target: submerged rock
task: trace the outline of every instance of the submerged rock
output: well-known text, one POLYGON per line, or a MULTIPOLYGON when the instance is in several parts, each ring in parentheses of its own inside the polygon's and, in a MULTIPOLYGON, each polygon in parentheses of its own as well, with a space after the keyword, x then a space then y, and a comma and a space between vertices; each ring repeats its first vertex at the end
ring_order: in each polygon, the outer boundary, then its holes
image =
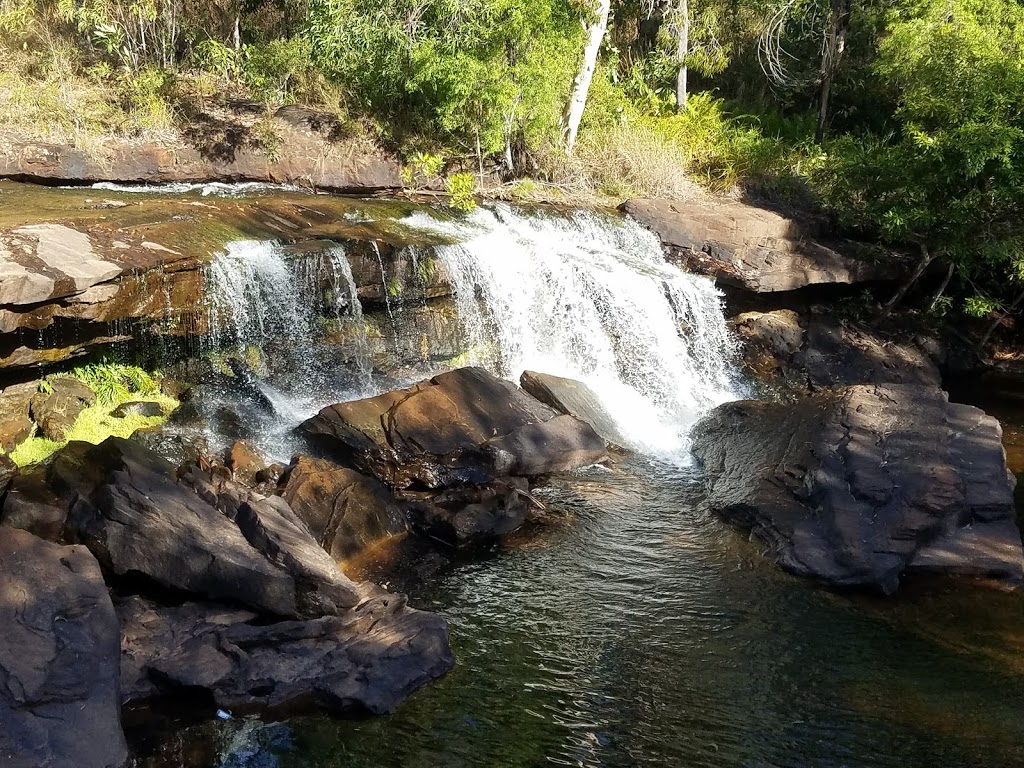
POLYGON ((1017 581, 1024 579, 1024 558, 1014 516, 1013 479, 1007 470, 999 423, 975 407, 948 402, 946 394, 936 387, 907 385, 861 385, 815 395, 794 404, 742 401, 720 406, 695 427, 692 450, 705 466, 710 507, 728 521, 752 530, 784 569, 834 585, 876 587, 888 593, 896 589, 901 573, 915 565, 948 572, 990 576, 1017 581))
POLYGON ((283 498, 308 527, 314 538, 335 560, 348 560, 379 540, 406 532, 405 514, 391 493, 376 479, 326 461, 297 455, 289 468, 281 492, 283 498))
POLYGON ((84 547, 55 545, 15 528, 0 527, 0 571, 3 575, 3 586, 0 590, 0 621, 4 627, 0 640, 0 763, 11 768, 119 768, 127 762, 128 754, 120 723, 119 657, 118 620, 95 559, 84 547))
POLYGON ((480 368, 461 368, 404 389, 383 394, 377 397, 329 406, 300 426, 300 431, 324 444, 339 458, 369 472, 396 488, 442 488, 453 485, 480 485, 506 474, 534 474, 567 470, 606 460, 607 445, 589 426, 550 408, 506 381, 499 380, 480 368))
POLYGON ((305 621, 259 622, 255 614, 219 606, 189 603, 176 607, 162 607, 135 597, 119 608, 123 637, 122 685, 126 701, 142 699, 183 690, 208 692, 216 706, 238 712, 267 709, 297 711, 321 708, 335 713, 386 714, 414 690, 447 672, 453 664, 446 623, 440 616, 407 608, 403 597, 376 591, 357 607, 340 616, 305 621))

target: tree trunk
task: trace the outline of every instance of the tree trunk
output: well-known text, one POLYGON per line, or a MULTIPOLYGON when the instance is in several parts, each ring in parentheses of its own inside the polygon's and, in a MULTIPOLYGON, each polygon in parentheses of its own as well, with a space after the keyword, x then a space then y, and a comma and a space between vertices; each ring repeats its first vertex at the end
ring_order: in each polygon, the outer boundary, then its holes
POLYGON ((847 35, 849 30, 852 0, 832 0, 829 26, 824 43, 820 73, 820 82, 818 116, 814 142, 822 144, 830 116, 830 103, 835 75, 838 71, 845 52, 847 35))
POLYGON ((952 278, 955 271, 955 264, 951 263, 949 266, 947 273, 943 281, 934 295, 929 305, 929 310, 934 310, 939 301, 945 292, 952 278))
POLYGON ((893 308, 899 304, 913 284, 918 280, 925 270, 935 257, 924 244, 920 245, 921 257, 918 263, 910 276, 906 282, 904 282, 890 300, 884 306, 880 317, 885 318, 890 314, 893 308))
POLYGON ((1013 312, 1024 300, 1024 292, 1021 292, 1014 300, 997 318, 989 327, 977 347, 977 354, 981 357, 989 340, 1007 315, 1013 312))
POLYGON ((585 108, 589 90, 596 67, 598 55, 607 29, 611 0, 596 0, 594 9, 597 13, 597 19, 588 26, 588 36, 581 65, 573 84, 572 92, 563 116, 563 139, 567 154, 572 153, 585 108))
POLYGON ((688 0, 679 0, 678 17, 677 21, 678 27, 678 33, 676 57, 679 68, 677 74, 676 92, 677 110, 681 112, 686 110, 688 99, 688 68, 686 62, 686 58, 689 52, 690 20, 688 0))

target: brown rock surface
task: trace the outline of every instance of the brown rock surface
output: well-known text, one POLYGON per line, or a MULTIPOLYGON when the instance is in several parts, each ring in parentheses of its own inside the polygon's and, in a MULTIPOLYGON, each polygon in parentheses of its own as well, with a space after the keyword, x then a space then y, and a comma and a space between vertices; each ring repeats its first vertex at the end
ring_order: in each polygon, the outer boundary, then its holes
POLYGON ((3 626, 0 641, 0 763, 10 768, 119 768, 127 762, 127 750, 120 724, 119 660, 120 652, 118 620, 95 558, 83 547, 66 547, 46 542, 25 531, 0 526, 0 620, 3 626))
POLYGON ((350 559, 379 540, 402 533, 406 530, 405 515, 391 493, 375 478, 333 464, 327 461, 297 455, 290 466, 282 490, 282 496, 297 516, 303 520, 316 540, 337 561, 350 559))
POLYGON ((761 293, 788 291, 811 285, 845 284, 894 279, 898 274, 891 264, 878 264, 846 254, 843 247, 817 241, 818 233, 813 226, 770 211, 735 201, 691 202, 651 199, 631 199, 622 204, 621 209, 657 234, 671 257, 679 259, 687 270, 712 276, 722 283, 761 293))
POLYGON ((1008 473, 999 423, 975 407, 951 403, 938 387, 915 385, 861 385, 821 393, 794 403, 742 401, 720 406, 699 423, 693 432, 693 453, 704 463, 709 506, 728 521, 749 529, 767 545, 769 553, 784 569, 838 586, 871 586, 888 593, 896 589, 901 574, 912 565, 955 573, 992 576, 1018 582, 1024 579, 1024 559, 1015 519, 1012 476, 1008 473))

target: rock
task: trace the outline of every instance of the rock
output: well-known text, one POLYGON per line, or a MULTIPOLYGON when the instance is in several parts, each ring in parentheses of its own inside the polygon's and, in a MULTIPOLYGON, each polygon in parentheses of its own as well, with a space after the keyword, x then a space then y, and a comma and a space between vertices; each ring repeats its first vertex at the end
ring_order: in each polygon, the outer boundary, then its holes
POLYGON ((49 392, 39 392, 32 398, 30 408, 31 416, 44 436, 55 441, 63 441, 82 412, 96 401, 96 394, 86 385, 77 379, 62 376, 48 379, 49 392))
POLYGON ((26 383, 8 386, 0 394, 0 450, 8 452, 31 435, 33 428, 33 423, 30 417, 30 405, 32 398, 38 393, 38 382, 32 381, 26 383))
POLYGON ((342 462, 350 462, 396 488, 423 487, 437 489, 453 485, 481 485, 508 471, 560 471, 601 461, 607 447, 587 425, 570 426, 562 420, 548 428, 513 434, 527 426, 550 421, 561 415, 508 382, 495 378, 480 368, 463 368, 442 374, 404 390, 385 393, 377 397, 330 406, 298 427, 300 431, 328 447, 342 462))
POLYGON ((496 538, 513 532, 529 520, 532 501, 528 493, 528 484, 524 478, 511 478, 492 482, 483 487, 450 489, 431 499, 410 504, 410 518, 414 530, 434 540, 462 548, 486 544, 496 538))
POLYGON ((901 574, 912 564, 954 572, 977 572, 1017 580, 1024 578, 1019 534, 1014 523, 1013 479, 1007 470, 999 423, 977 408, 950 402, 939 388, 919 385, 861 385, 818 394, 792 404, 745 401, 722 405, 698 424, 693 433, 693 451, 705 466, 709 506, 728 521, 752 530, 784 569, 837 586, 875 587, 889 594, 896 589, 901 574))
POLYGON ((266 463, 250 444, 244 441, 236 441, 228 450, 226 464, 235 479, 245 484, 251 485, 256 479, 257 474, 266 468, 266 463))
POLYGON ((338 714, 385 714, 416 689, 448 671, 453 664, 446 623, 440 616, 407 608, 404 598, 376 590, 374 595, 343 616, 275 623, 255 622, 254 614, 213 605, 186 604, 167 609, 134 597, 119 609, 123 635, 122 686, 128 701, 184 690, 208 691, 215 706, 238 713, 267 709, 291 712, 319 707, 338 714))
POLYGON ((0 621, 5 629, 0 634, 0 763, 11 768, 119 768, 128 761, 127 749, 120 722, 119 660, 120 650, 118 620, 96 561, 84 547, 65 547, 46 542, 25 531, 0 526, 0 573, 4 573, 4 587, 0 592, 0 621))
POLYGON ((567 471, 609 460, 607 444, 589 425, 572 416, 562 414, 544 422, 526 424, 505 435, 493 438, 484 444, 484 451, 491 459, 491 463, 498 475, 514 475, 527 477, 567 471))
POLYGON ((762 380, 785 384, 796 390, 814 391, 839 386, 862 384, 917 384, 937 387, 941 385, 941 375, 933 356, 935 351, 928 339, 910 338, 891 338, 878 331, 853 323, 815 315, 799 316, 789 309, 763 313, 750 312, 739 315, 730 324, 743 343, 744 363, 749 373, 762 380))
POLYGON ((257 472, 254 478, 256 484, 276 487, 288 468, 280 463, 274 463, 265 467, 257 472))
POLYGON ((360 191, 401 187, 400 163, 394 157, 343 139, 343 132, 336 116, 312 112, 299 118, 289 112, 306 108, 289 106, 278 111, 271 124, 280 151, 271 159, 249 128, 240 123, 223 130, 224 122, 198 115, 191 122, 185 140, 168 143, 111 138, 85 149, 66 145, 37 142, 7 142, 0 149, 0 176, 42 181, 147 183, 260 181, 301 185, 317 189, 360 191))
POLYGON ((289 469, 281 492, 283 498, 308 527, 314 538, 337 561, 349 560, 379 540, 406 532, 405 514, 389 491, 376 479, 322 460, 296 455, 289 469))
POLYGON ((130 416, 136 416, 146 418, 150 418, 163 416, 164 412, 162 407, 159 403, 148 401, 132 401, 123 403, 113 410, 111 415, 117 418, 126 418, 130 416))
POLYGON ((16 234, 36 239, 35 258, 43 262, 49 273, 62 276, 52 281, 49 290, 42 290, 30 295, 21 292, 20 301, 0 301, 4 304, 22 303, 27 304, 39 303, 55 296, 63 296, 85 291, 95 285, 112 279, 122 274, 122 268, 117 264, 98 258, 87 234, 63 225, 50 223, 23 226, 13 230, 16 234), (62 283, 68 284, 65 288, 62 283))
POLYGON ((357 604, 360 598, 357 586, 343 575, 338 566, 313 538, 303 522, 296 516, 282 498, 273 496, 260 500, 250 498, 240 505, 234 519, 246 540, 269 560, 291 575, 296 584, 298 604, 303 615, 319 616, 336 614, 357 604))
POLYGON ((68 504, 48 488, 46 481, 46 472, 34 467, 15 474, 12 478, 0 511, 0 525, 26 530, 39 537, 52 542, 63 542, 63 533, 68 511, 68 504))
POLYGON ((585 384, 575 380, 532 371, 525 371, 520 378, 520 386, 528 393, 543 403, 564 414, 570 415, 590 425, 596 433, 608 443, 619 446, 627 445, 628 441, 624 438, 618 425, 601 402, 599 397, 585 384))
MULTIPOLYGON (((69 537, 88 546, 103 566, 117 576, 140 573, 159 585, 218 600, 235 600, 259 611, 285 617, 318 616, 343 610, 357 603, 355 586, 332 563, 291 513, 280 504, 242 497, 245 507, 236 523, 188 487, 175 481, 169 465, 130 441, 111 438, 83 454, 81 463, 107 470, 104 479, 94 486, 95 474, 84 482, 67 521, 69 537)), ((69 484, 68 476, 75 457, 62 454, 51 469, 51 478, 59 488, 69 484)))
POLYGON ((704 200, 690 202, 654 199, 631 199, 622 204, 621 209, 657 234, 671 256, 682 262, 687 270, 713 276, 720 283, 759 293, 789 291, 811 285, 848 284, 896 279, 900 271, 894 259, 875 262, 845 254, 847 248, 834 244, 824 244, 816 240, 818 233, 812 224, 791 219, 770 211, 734 201, 722 201, 712 204, 704 200))

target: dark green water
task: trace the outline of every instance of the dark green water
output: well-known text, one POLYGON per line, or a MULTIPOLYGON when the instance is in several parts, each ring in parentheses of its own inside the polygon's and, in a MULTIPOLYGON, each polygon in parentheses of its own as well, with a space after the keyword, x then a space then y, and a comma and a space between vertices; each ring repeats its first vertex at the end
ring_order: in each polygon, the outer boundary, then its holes
POLYGON ((262 768, 527 766, 828 767, 1016 768, 1024 764, 1024 595, 940 582, 909 584, 897 598, 885 600, 836 594, 785 575, 761 558, 755 546, 698 510, 699 486, 689 471, 641 462, 559 481, 545 492, 549 506, 567 516, 564 524, 525 535, 487 559, 456 565, 425 583, 395 582, 419 606, 448 616, 458 663, 451 675, 417 693, 389 717, 356 721, 303 717, 262 733, 258 720, 194 727, 164 743, 160 765, 262 768), (274 735, 283 736, 276 747, 254 748, 274 735))

